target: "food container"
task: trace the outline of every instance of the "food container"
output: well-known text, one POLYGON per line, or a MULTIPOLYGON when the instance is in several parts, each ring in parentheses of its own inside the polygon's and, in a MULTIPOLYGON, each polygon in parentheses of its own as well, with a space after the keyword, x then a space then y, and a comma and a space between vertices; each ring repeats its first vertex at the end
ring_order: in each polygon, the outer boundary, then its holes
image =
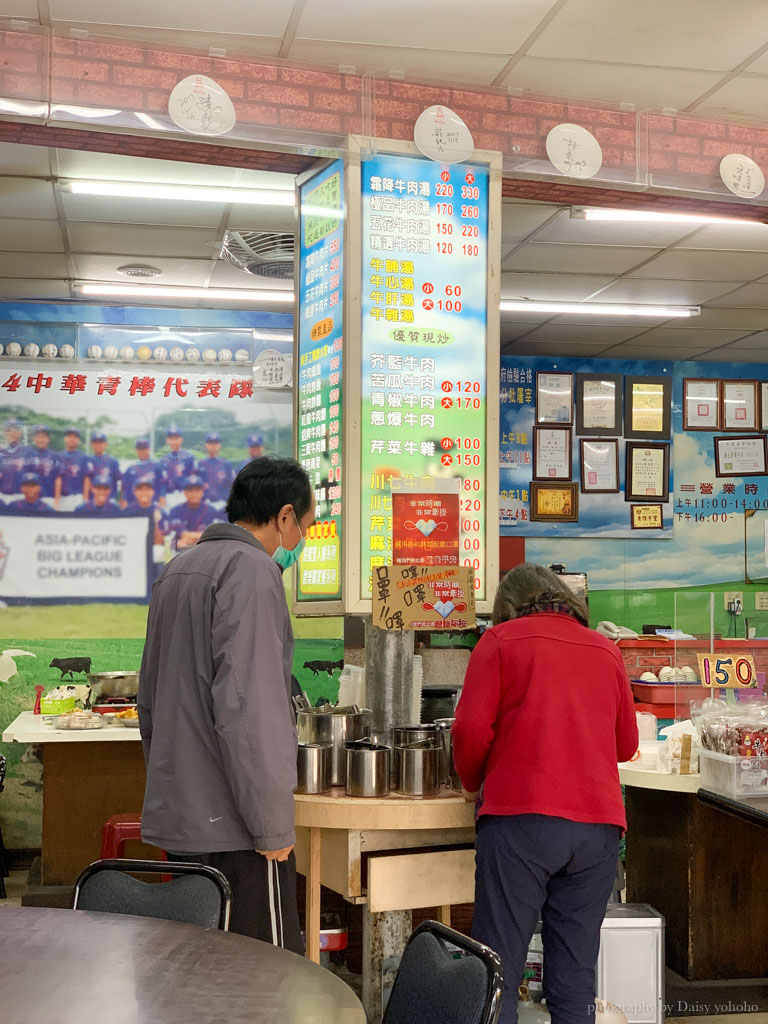
POLYGON ((442 748, 437 745, 424 742, 406 746, 395 746, 395 788, 399 795, 419 798, 436 796, 440 787, 440 768, 442 748))
POLYGON ((299 743, 331 744, 331 786, 343 786, 346 781, 346 763, 345 744, 362 738, 370 733, 371 713, 367 708, 355 711, 329 708, 307 710, 299 711, 297 726, 299 743))
POLYGON ((331 788, 331 775, 332 745, 316 743, 299 743, 297 760, 298 782, 296 792, 302 794, 320 794, 329 792, 331 788))
POLYGON ((393 727, 392 734, 392 740, 393 746, 406 746, 427 741, 434 743, 438 742, 437 728, 435 724, 429 723, 427 724, 398 726, 393 727))
POLYGON ((138 693, 140 672, 136 671, 115 671, 99 673, 89 673, 87 677, 91 690, 91 704, 97 704, 102 702, 102 698, 121 697, 131 697, 135 698, 138 693))
POLYGON ((104 716, 94 714, 90 712, 76 712, 60 715, 55 721, 55 728, 58 730, 89 730, 102 728, 105 723, 104 716))
POLYGON ((346 795, 356 797, 385 797, 389 794, 391 748, 371 740, 363 739, 346 744, 346 795))
POLYGON ((452 790, 460 791, 462 787, 453 759, 452 738, 451 731, 455 718, 443 718, 435 721, 441 751, 440 766, 440 784, 452 790))
POLYGON ((643 703, 658 704, 676 704, 687 707, 690 700, 700 699, 710 691, 700 685, 664 683, 648 683, 632 680, 631 687, 636 700, 643 703))
POLYGON ((703 748, 699 750, 701 781, 701 788, 736 799, 752 797, 768 797, 768 756, 747 757, 722 754, 703 748))
POLYGON ((42 715, 61 715, 74 711, 76 700, 75 696, 57 699, 52 699, 44 695, 41 700, 40 711, 42 715))

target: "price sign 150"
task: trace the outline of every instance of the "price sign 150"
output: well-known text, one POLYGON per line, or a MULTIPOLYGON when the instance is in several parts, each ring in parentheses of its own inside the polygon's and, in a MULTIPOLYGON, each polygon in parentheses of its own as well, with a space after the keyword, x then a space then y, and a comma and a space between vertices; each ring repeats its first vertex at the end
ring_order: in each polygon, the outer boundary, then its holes
POLYGON ((700 682, 703 687, 714 688, 757 688, 757 676, 753 658, 750 654, 735 652, 723 652, 719 655, 715 654, 698 654, 698 659, 700 682))

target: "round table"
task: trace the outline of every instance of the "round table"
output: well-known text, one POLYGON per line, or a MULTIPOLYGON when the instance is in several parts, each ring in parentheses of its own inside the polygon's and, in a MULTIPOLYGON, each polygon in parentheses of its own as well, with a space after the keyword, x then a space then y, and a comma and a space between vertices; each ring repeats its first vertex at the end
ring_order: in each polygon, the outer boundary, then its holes
POLYGON ((33 1022, 64 1024, 316 1024, 366 1024, 362 1006, 350 988, 330 972, 297 955, 248 937, 148 918, 53 909, 7 907, 0 910, 3 952, 0 958, 0 987, 3 1024, 29 1024, 33 1022))

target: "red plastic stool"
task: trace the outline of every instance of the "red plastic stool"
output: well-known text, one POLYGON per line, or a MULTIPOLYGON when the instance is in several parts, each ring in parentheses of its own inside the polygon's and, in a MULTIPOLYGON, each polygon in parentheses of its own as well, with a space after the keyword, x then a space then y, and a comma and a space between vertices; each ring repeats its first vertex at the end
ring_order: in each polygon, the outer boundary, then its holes
MULTIPOLYGON (((101 859, 123 858, 126 842, 134 840, 141 841, 141 816, 137 814, 121 814, 112 816, 104 825, 102 831, 101 859)), ((167 853, 163 850, 159 858, 164 861, 168 861, 167 853)))

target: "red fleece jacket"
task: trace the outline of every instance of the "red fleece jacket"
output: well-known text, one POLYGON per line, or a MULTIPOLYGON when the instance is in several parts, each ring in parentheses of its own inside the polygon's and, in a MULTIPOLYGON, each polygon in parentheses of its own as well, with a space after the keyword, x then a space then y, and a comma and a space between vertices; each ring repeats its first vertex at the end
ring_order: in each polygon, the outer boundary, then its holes
POLYGON ((621 656, 614 644, 565 613, 546 612, 527 615, 498 625, 485 633, 471 655, 453 729, 453 745, 456 768, 467 791, 482 791, 477 813, 494 815, 543 814, 581 822, 627 826, 616 764, 634 756, 639 742, 631 688, 621 656))

